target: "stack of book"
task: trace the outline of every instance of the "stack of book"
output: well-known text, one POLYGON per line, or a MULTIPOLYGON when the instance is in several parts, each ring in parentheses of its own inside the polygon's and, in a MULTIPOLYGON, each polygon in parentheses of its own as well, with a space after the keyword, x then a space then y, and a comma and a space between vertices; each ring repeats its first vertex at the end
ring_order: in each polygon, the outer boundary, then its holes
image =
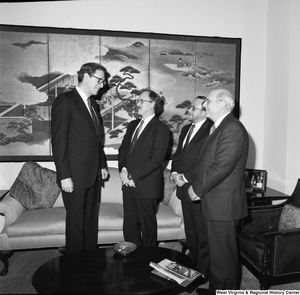
POLYGON ((165 259, 158 263, 150 262, 150 266, 154 268, 155 269, 151 272, 169 280, 172 280, 185 287, 193 281, 203 273, 201 273, 195 270, 181 265, 173 261, 166 259, 165 259))

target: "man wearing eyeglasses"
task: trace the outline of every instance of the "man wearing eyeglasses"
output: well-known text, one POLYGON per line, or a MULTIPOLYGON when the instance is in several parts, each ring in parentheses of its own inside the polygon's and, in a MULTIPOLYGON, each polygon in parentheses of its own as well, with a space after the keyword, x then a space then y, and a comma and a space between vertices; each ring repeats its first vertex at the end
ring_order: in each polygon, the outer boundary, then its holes
POLYGON ((88 63, 83 65, 78 72, 78 85, 75 89, 58 95, 55 100, 52 107, 51 122, 51 136, 53 156, 57 173, 57 179, 62 191, 63 201, 67 212, 66 219, 66 254, 91 249, 97 248, 99 203, 101 190, 101 186, 108 175, 106 160, 101 141, 103 135, 102 122, 96 102, 90 96, 97 95, 98 91, 105 85, 106 68, 97 63, 88 63))
POLYGON ((206 118, 206 111, 203 105, 206 98, 205 96, 197 96, 188 112, 188 119, 191 123, 183 127, 180 134, 177 148, 172 158, 172 165, 171 170, 173 179, 177 185, 177 196, 181 201, 184 219, 186 239, 186 246, 189 251, 189 256, 197 263, 199 271, 203 273, 202 283, 206 283, 208 279, 204 271, 208 268, 204 265, 208 263, 206 257, 201 257, 201 251, 198 250, 204 247, 203 245, 204 240, 200 237, 203 234, 199 228, 199 223, 198 219, 200 208, 200 202, 194 202, 190 200, 188 193, 188 188, 194 179, 194 175, 193 170, 195 167, 200 150, 204 142, 209 135, 209 132, 212 125, 212 121, 206 118))
POLYGON ((134 120, 129 123, 126 133, 119 149, 118 162, 122 184, 124 213, 123 232, 125 241, 134 243, 138 246, 146 246, 153 247, 157 246, 157 221, 156 216, 158 203, 163 199, 164 185, 163 173, 161 167, 169 146, 170 130, 158 117, 163 111, 165 101, 164 97, 160 96, 152 90, 143 90, 140 95, 137 101, 137 112, 141 119, 134 120))
POLYGON ((218 89, 211 91, 204 105, 207 117, 211 119, 214 123, 211 133, 201 148, 195 170, 195 178, 188 190, 189 195, 192 201, 200 202, 199 220, 204 230, 204 236, 207 243, 206 249, 202 249, 203 253, 207 258, 209 262, 205 273, 208 273, 209 279, 209 289, 196 289, 197 294, 215 294, 217 290, 234 290, 239 289, 240 270, 237 240, 237 228, 241 219, 247 216, 247 201, 244 176, 249 144, 248 134, 242 123, 232 114, 235 104, 232 94, 227 89, 218 89))

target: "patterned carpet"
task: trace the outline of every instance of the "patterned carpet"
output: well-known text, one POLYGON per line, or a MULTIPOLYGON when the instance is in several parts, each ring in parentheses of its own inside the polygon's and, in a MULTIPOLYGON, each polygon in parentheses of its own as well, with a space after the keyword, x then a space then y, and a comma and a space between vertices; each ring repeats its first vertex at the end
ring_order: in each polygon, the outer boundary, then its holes
MULTIPOLYGON (((49 249, 47 250, 16 251, 9 260, 9 271, 7 275, 0 278, 0 294, 37 294, 37 292, 31 284, 31 278, 35 270, 45 262, 62 254, 56 249, 49 249)), ((259 282, 244 266, 242 270, 243 271, 241 287, 241 290, 259 290, 259 282)), ((300 290, 300 282, 291 284, 274 286, 269 289, 275 290, 300 290)), ((165 247, 180 251, 182 246, 177 242, 169 242, 167 243, 161 243, 159 247, 165 247)), ((195 295, 195 290, 191 293, 184 292, 182 295, 190 294, 195 295)), ((208 287, 208 283, 200 287, 206 288, 208 287)), ((1 269, 3 266, 2 262, 0 262, 1 269)))

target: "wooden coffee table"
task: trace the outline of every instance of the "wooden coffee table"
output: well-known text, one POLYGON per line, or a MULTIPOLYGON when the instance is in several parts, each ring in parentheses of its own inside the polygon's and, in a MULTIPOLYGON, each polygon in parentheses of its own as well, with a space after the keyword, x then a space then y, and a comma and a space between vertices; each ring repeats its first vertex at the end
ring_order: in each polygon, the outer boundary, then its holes
POLYGON ((187 288, 195 288, 197 279, 185 288, 173 282, 160 277, 150 272, 154 269, 149 266, 150 260, 157 263, 166 258, 188 267, 195 268, 193 261, 187 256, 180 252, 175 250, 164 248, 138 247, 134 252, 125 257, 115 253, 112 248, 103 248, 60 256, 50 260, 38 268, 33 275, 32 280, 33 287, 40 293, 49 294, 85 294, 89 293, 106 294, 142 294, 165 293, 176 294, 184 291, 188 291, 187 288))

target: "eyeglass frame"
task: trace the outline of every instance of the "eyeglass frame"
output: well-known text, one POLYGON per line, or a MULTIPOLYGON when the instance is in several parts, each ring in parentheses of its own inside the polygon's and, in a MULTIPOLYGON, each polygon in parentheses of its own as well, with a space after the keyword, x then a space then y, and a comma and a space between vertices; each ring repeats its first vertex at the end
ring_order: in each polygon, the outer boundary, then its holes
POLYGON ((139 102, 142 104, 145 102, 150 102, 150 103, 155 101, 151 100, 148 100, 140 99, 140 98, 136 100, 137 105, 139 102))
POLYGON ((106 85, 106 83, 104 79, 102 78, 100 78, 92 74, 88 74, 91 76, 97 79, 97 81, 98 79, 97 84, 101 84, 106 85))
POLYGON ((224 100, 219 99, 216 99, 212 100, 207 98, 205 101, 205 102, 208 106, 211 102, 215 101, 219 102, 224 100))
POLYGON ((191 106, 192 111, 198 110, 202 111, 206 111, 206 109, 204 107, 200 108, 196 108, 195 106, 191 106))

